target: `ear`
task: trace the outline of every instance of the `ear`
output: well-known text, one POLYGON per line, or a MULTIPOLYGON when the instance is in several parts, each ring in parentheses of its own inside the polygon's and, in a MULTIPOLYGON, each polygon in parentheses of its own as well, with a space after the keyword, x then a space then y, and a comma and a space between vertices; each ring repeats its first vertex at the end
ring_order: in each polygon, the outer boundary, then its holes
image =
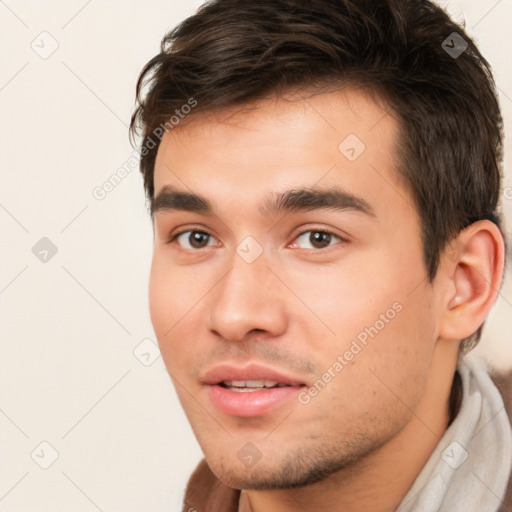
POLYGON ((505 246, 503 237, 498 227, 493 223, 487 220, 481 220, 462 230, 443 252, 441 259, 441 263, 445 268, 444 274, 447 281, 446 292, 443 297, 442 310, 442 318, 439 335, 444 339, 461 340, 470 336, 482 325, 497 297, 502 280, 505 252, 505 246))

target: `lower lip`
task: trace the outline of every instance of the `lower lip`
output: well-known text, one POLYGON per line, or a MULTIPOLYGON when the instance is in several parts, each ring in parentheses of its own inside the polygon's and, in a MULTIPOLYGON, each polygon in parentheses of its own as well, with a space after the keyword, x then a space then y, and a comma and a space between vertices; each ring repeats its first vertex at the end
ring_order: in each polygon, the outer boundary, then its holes
POLYGON ((231 416, 246 417, 253 417, 265 415, 289 400, 296 397, 303 386, 291 386, 263 389, 259 391, 243 392, 235 392, 219 385, 209 385, 209 396, 213 404, 223 413, 231 416))

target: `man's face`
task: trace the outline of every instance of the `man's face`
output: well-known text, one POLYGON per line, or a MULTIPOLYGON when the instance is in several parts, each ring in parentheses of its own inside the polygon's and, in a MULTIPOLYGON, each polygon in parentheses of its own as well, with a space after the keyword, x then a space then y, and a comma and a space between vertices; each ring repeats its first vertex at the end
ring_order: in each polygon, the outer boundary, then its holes
POLYGON ((410 194, 397 176, 395 148, 398 122, 363 92, 351 91, 317 95, 301 101, 266 101, 214 115, 202 115, 165 135, 158 152, 154 178, 156 202, 154 255, 150 281, 150 313, 166 366, 175 383, 178 396, 212 470, 232 487, 247 488, 283 487, 311 483, 350 464, 385 444, 403 429, 422 400, 437 338, 434 287, 428 282, 423 261, 419 217, 410 194))

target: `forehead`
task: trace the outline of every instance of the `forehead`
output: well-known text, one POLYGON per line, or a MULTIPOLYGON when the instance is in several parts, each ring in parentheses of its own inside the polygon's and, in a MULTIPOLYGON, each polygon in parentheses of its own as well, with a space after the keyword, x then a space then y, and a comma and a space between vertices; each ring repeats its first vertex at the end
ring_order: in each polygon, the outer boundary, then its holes
POLYGON ((346 90, 300 97, 264 100, 215 112, 200 113, 164 135, 157 155, 154 178, 155 196, 166 186, 199 193, 210 198, 231 198, 231 206, 247 207, 255 203, 256 199, 274 193, 282 193, 293 188, 327 188, 338 187, 371 203, 378 194, 382 203, 389 206, 400 198, 411 206, 411 200, 396 172, 396 141, 399 129, 398 123, 386 104, 364 91, 346 90))

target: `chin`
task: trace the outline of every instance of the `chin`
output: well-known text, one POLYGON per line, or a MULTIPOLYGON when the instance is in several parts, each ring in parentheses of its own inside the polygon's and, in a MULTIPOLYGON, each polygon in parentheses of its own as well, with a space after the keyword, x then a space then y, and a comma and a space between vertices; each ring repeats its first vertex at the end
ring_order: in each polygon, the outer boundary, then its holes
POLYGON ((362 456, 346 456, 332 451, 320 454, 318 449, 307 453, 301 449, 292 455, 287 455, 278 460, 275 453, 270 454, 272 461, 264 462, 264 456, 251 467, 246 465, 237 458, 231 459, 213 459, 206 457, 207 462, 216 476, 228 486, 236 489, 259 490, 293 489, 309 486, 322 481, 334 474, 355 464, 362 456))

